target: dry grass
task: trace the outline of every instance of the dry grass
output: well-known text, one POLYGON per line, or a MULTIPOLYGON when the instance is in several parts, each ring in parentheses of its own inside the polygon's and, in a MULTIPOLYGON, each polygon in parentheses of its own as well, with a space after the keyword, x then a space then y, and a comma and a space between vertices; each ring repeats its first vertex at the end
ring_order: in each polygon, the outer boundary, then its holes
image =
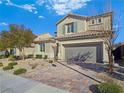
POLYGON ((104 73, 101 73, 97 74, 97 77, 103 81, 106 82, 115 83, 123 87, 124 87, 124 81, 119 80, 111 77, 104 73))

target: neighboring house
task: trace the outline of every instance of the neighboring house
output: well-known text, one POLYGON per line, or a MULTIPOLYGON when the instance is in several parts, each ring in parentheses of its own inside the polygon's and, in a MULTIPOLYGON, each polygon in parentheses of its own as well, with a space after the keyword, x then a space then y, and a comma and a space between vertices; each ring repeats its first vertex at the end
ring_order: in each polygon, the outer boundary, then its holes
POLYGON ((124 59, 124 43, 118 43, 120 44, 116 44, 115 47, 114 52, 113 50, 115 60, 117 60, 124 59))
POLYGON ((110 13, 105 13, 100 15, 92 16, 82 16, 73 14, 69 14, 59 21, 57 22, 56 27, 57 25, 56 37, 56 41, 58 49, 58 60, 68 61, 71 60, 80 61, 97 62, 108 62, 108 54, 105 47, 103 36, 104 33, 103 30, 106 31, 111 31, 112 29, 112 12, 108 12, 110 13))
MULTIPOLYGON (((34 46, 29 46, 31 47, 24 47, 23 53, 25 56, 29 56, 34 54, 34 46)), ((19 56, 20 54, 20 52, 18 48, 17 48, 15 49, 14 50, 14 55, 19 56)))
POLYGON ((53 59, 54 57, 55 52, 54 54, 55 49, 54 51, 55 47, 55 41, 53 37, 49 34, 48 33, 46 34, 38 35, 37 38, 36 37, 34 41, 35 45, 35 50, 34 55, 36 58, 36 55, 42 55, 43 59, 45 56, 46 55, 49 59, 53 59))
MULTIPOLYGON (((32 47, 32 45, 29 47, 24 47, 23 53, 25 56, 34 55, 34 44, 32 47)), ((18 48, 15 48, 11 49, 9 48, 7 49, 10 55, 20 56, 21 53, 20 52, 18 48)), ((1 55, 5 55, 5 51, 1 51, 0 54, 1 55)))

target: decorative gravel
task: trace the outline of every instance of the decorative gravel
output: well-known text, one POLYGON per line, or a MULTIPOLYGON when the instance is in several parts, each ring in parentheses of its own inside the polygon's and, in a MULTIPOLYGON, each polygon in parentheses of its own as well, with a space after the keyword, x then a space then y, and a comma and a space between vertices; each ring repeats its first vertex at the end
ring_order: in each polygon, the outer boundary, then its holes
POLYGON ((23 77, 29 78, 43 83, 51 86, 67 90, 73 93, 92 93, 89 88, 90 85, 95 84, 97 83, 91 79, 76 72, 58 63, 53 63, 56 64, 56 67, 53 67, 51 63, 45 62, 39 62, 42 64, 47 64, 47 66, 45 68, 41 66, 42 67, 40 67, 36 70, 32 72, 24 74, 23 77))

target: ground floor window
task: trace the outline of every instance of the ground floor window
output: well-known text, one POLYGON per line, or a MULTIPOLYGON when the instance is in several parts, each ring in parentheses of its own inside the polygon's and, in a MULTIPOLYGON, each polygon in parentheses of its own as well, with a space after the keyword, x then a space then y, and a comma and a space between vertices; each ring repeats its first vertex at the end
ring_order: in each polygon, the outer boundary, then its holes
POLYGON ((41 52, 45 52, 45 43, 41 43, 43 44, 40 44, 40 50, 41 52))

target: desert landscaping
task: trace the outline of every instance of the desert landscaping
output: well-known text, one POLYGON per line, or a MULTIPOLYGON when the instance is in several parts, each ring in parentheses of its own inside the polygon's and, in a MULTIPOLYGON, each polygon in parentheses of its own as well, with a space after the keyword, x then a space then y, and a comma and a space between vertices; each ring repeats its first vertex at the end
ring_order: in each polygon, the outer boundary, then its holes
POLYGON ((13 68, 8 70, 6 70, 4 69, 7 73, 12 73, 13 75, 15 70, 16 71, 18 69, 25 69, 27 70, 23 73, 17 74, 18 75, 25 78, 33 80, 44 83, 45 84, 61 89, 67 90, 73 93, 84 93, 82 92, 88 93, 92 93, 92 89, 91 86, 94 85, 98 84, 100 83, 97 81, 103 82, 101 81, 106 81, 117 82, 121 85, 123 86, 124 82, 123 80, 119 80, 114 78, 112 78, 102 72, 102 69, 98 69, 97 68, 97 72, 86 68, 80 69, 82 68, 77 65, 71 65, 71 66, 67 64, 62 65, 61 63, 55 62, 51 60, 37 59, 28 59, 16 61, 7 61, 7 59, 1 59, 3 66, 0 67, 0 70, 4 70, 2 69, 5 67, 13 63, 13 64, 16 63, 18 64, 13 65, 13 68), (65 67, 68 66, 77 70, 77 72, 67 67, 65 67), (84 75, 81 74, 82 73, 86 74, 84 75), (87 75, 90 77, 85 76, 85 75, 87 75), (98 71, 99 70, 99 73, 98 71), (93 78, 95 79, 92 79, 93 78))

